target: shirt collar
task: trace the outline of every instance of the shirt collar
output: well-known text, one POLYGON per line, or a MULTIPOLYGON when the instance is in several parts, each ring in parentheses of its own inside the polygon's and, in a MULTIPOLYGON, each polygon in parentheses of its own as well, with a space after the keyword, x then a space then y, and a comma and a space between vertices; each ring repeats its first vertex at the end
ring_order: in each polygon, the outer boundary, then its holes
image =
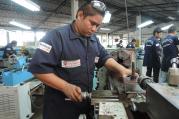
POLYGON ((155 36, 150 37, 154 40, 160 40, 160 38, 158 38, 155 36))
MULTIPOLYGON (((78 39, 83 39, 85 38, 79 35, 81 34, 76 33, 73 27, 74 21, 69 25, 69 35, 71 40, 78 39)), ((84 37, 91 40, 92 41, 96 41, 96 37, 95 34, 93 34, 89 37, 84 37)))

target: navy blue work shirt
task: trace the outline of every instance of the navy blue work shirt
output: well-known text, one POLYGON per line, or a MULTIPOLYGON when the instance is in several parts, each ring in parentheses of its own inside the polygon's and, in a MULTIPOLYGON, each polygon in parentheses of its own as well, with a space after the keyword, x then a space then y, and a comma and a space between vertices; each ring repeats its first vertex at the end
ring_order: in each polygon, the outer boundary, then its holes
POLYGON ((161 53, 162 49, 161 48, 160 41, 154 36, 150 37, 145 43, 145 49, 144 47, 145 52, 144 57, 143 66, 158 68, 160 68, 161 63, 160 59, 161 57, 161 53))
POLYGON ((91 92, 92 88, 92 82, 95 66, 95 64, 98 68, 103 66, 105 63, 107 59, 111 57, 103 47, 100 43, 98 39, 95 34, 89 37, 84 37, 80 36, 74 32, 72 23, 71 25, 64 26, 66 27, 56 29, 49 32, 47 34, 40 42, 38 47, 33 57, 28 70, 34 74, 38 74, 53 73, 55 74, 66 81, 72 84, 74 84, 80 87, 82 91, 87 91, 91 92))
POLYGON ((135 45, 131 42, 125 47, 128 48, 135 48, 135 45))
POLYGON ((172 58, 174 58, 178 57, 178 53, 179 53, 177 46, 178 44, 179 46, 179 40, 177 36, 172 35, 168 35, 162 42, 163 52, 162 67, 161 66, 162 71, 168 72, 169 67, 170 67, 172 66, 171 61, 172 58))

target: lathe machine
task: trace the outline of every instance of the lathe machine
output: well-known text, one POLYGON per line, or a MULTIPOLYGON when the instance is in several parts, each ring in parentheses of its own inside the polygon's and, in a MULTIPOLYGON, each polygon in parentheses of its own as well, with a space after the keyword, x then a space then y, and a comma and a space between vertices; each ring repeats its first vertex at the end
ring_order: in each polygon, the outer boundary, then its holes
MULTIPOLYGON (((132 76, 126 78, 124 82, 119 81, 117 75, 109 71, 104 68, 97 71, 97 78, 99 82, 98 88, 90 94, 91 104, 93 107, 94 115, 94 119, 179 119, 179 88, 170 86, 166 83, 162 84, 154 83, 152 79, 148 77, 143 76, 137 77, 136 76, 137 80, 134 80, 132 76)), ((116 61, 120 61, 125 67, 135 67, 135 65, 131 62, 135 62, 135 51, 133 50, 119 49, 114 51, 110 52, 116 61)))

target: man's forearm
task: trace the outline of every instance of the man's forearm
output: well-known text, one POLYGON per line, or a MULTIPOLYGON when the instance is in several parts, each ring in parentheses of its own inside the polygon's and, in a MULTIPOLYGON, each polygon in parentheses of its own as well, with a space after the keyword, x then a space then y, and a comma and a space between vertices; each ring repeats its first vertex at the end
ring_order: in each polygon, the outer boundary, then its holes
POLYGON ((49 74, 35 74, 36 77, 44 83, 49 86, 53 88, 63 92, 70 100, 77 102, 81 102, 82 100, 81 92, 81 88, 75 85, 71 84, 67 82, 61 78, 52 73, 47 73, 49 74))
POLYGON ((36 77, 40 80, 45 84, 60 91, 64 91, 62 90, 66 87, 64 86, 68 83, 66 81, 58 77, 53 73, 49 73, 47 74, 34 74, 35 76, 36 77))
POLYGON ((105 66, 105 67, 114 72, 115 72, 119 73, 119 71, 122 76, 123 77, 125 77, 132 74, 132 71, 126 68, 117 62, 112 58, 110 58, 106 61, 105 66))

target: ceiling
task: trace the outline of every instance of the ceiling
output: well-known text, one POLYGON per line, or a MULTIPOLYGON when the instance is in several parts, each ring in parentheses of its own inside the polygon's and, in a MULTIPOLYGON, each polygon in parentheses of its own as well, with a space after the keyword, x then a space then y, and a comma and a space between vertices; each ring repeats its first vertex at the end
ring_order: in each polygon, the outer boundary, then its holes
MULTIPOLYGON (((17 28, 9 24, 9 21, 13 20, 13 19, 27 25, 32 27, 33 30, 48 30, 71 23, 71 5, 70 0, 31 0, 33 1, 41 7, 41 11, 39 12, 34 12, 30 11, 23 7, 22 7, 15 3, 10 0, 0 0, 0 26, 1 28, 10 29, 15 29, 17 28)), ((154 25, 171 22, 172 20, 167 17, 170 16, 176 18, 172 21, 176 21, 175 22, 179 20, 179 0, 126 0, 127 6, 127 10, 128 22, 129 30, 135 30, 136 28, 136 16, 141 14, 142 18, 142 22, 147 20, 150 19, 154 21, 154 25)), ((112 13, 112 17, 110 23, 106 24, 102 24, 102 27, 109 28, 112 30, 106 31, 100 31, 98 32, 113 33, 119 33, 122 31, 126 31, 127 29, 125 0, 102 0, 106 3, 108 10, 112 13)), ((88 0, 79 0, 80 5, 81 3, 88 0)))

